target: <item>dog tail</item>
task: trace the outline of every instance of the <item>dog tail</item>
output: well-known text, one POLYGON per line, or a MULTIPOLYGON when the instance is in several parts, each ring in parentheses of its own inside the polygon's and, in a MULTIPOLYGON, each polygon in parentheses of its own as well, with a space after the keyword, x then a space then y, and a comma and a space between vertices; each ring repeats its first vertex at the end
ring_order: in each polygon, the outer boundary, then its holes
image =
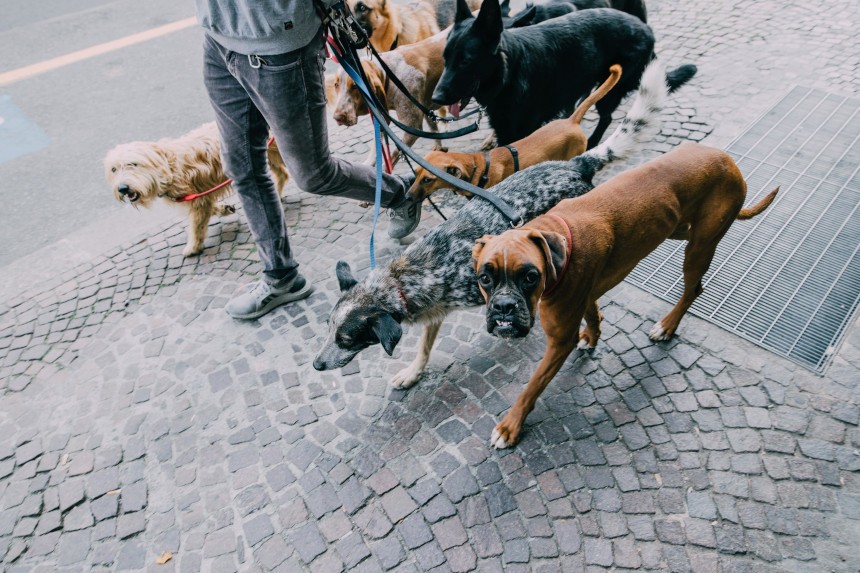
POLYGON ((622 73, 621 65, 615 64, 610 67, 610 76, 598 88, 585 99, 569 118, 572 123, 576 124, 580 124, 586 113, 594 104, 605 96, 618 82, 622 73))
POLYGON ((765 210, 774 200, 779 190, 778 186, 754 206, 740 210, 736 218, 738 220, 746 220, 755 217, 765 210))
POLYGON ((660 117, 669 88, 664 69, 657 61, 654 61, 644 70, 636 96, 628 113, 610 137, 600 144, 587 152, 572 159, 584 179, 590 180, 594 174, 608 164, 626 158, 645 137, 649 133, 656 129, 660 122, 660 117))
POLYGON ((666 81, 669 87, 669 94, 673 93, 694 77, 698 70, 696 65, 691 64, 684 64, 666 73, 666 81))

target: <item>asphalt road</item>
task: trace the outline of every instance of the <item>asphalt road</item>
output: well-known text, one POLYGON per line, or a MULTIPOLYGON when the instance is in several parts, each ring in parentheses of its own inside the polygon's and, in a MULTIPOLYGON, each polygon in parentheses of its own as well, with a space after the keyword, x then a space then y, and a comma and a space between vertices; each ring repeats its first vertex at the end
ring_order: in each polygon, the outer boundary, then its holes
MULTIPOLYGON (((99 223, 130 207, 115 202, 104 180, 100 159, 117 143, 179 135, 213 117, 202 83, 201 58, 202 32, 197 25, 9 83, 0 85, 0 268, 85 227, 99 223)), ((153 0, 147 2, 91 0, 46 0, 39 2, 4 0, 0 20, 0 75, 194 16, 193 3, 153 0)), ((140 229, 124 228, 112 231, 135 236, 140 229)), ((140 213, 141 224, 147 215, 140 213)))

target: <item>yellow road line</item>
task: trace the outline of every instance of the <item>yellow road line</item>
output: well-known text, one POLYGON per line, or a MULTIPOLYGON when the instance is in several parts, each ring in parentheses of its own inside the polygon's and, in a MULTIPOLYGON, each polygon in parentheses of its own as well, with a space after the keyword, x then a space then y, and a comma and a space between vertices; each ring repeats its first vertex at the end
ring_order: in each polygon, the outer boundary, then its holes
POLYGON ((116 50, 178 31, 196 25, 196 18, 191 17, 122 38, 37 63, 0 74, 0 86, 4 86, 62 67, 116 50))

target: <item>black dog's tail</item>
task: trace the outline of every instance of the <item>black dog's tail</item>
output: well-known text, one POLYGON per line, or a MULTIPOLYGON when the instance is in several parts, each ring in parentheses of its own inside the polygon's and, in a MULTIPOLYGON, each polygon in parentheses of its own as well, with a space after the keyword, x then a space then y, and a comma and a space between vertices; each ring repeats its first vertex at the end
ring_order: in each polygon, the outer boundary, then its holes
POLYGON ((685 64, 674 69, 666 73, 666 81, 668 85, 670 94, 674 92, 685 84, 697 74, 697 67, 692 64, 685 64))
POLYGON ((590 180, 595 173, 611 162, 625 158, 653 131, 658 127, 665 100, 670 90, 664 68, 656 61, 652 61, 642 75, 636 96, 626 116, 610 137, 598 146, 571 160, 576 163, 583 179, 590 180))

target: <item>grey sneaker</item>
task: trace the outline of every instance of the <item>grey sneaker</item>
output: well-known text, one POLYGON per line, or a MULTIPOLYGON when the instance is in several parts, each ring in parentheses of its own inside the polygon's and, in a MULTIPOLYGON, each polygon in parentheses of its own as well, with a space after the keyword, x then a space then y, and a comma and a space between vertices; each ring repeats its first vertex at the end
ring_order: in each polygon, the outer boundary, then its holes
POLYGON ((406 237, 416 229, 420 221, 422 212, 421 205, 407 200, 399 207, 388 210, 389 216, 389 221, 388 234, 391 238, 398 239, 406 237))
POLYGON ((249 290, 232 298, 227 304, 225 308, 228 314, 234 319, 254 319, 262 316, 279 306, 291 302, 303 299, 310 295, 313 289, 300 274, 283 285, 270 285, 262 279, 249 290))

